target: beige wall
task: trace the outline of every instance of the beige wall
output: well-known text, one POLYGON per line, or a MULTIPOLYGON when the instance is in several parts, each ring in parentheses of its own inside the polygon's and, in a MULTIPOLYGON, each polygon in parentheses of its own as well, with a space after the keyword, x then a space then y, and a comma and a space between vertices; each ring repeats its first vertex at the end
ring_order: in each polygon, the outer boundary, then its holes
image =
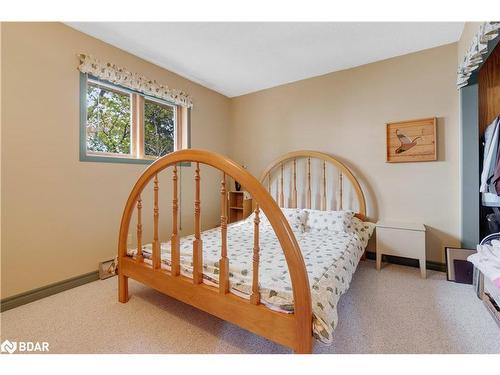
MULTIPOLYGON (((3 23, 1 36, 2 70, 2 180, 2 282, 1 297, 5 298, 38 287, 96 270, 98 262, 115 256, 120 217, 130 189, 145 166, 139 165, 79 162, 79 78, 77 53, 84 52, 98 56, 101 60, 114 62, 129 69, 188 92, 193 96, 195 105, 192 114, 192 147, 211 149, 227 155, 229 142, 229 100, 223 96, 116 48, 58 23, 3 23)), ((184 234, 192 228, 192 168, 182 168, 184 213, 184 234)), ((203 203, 204 227, 216 225, 219 213, 218 200, 206 198, 203 203)), ((164 203, 161 220, 163 238, 169 234, 168 206, 164 203)), ((160 180, 160 192, 165 203, 170 195, 168 175, 160 180)), ((211 190, 204 192, 204 197, 214 197, 218 190, 217 178, 211 173, 211 190)), ((145 212, 147 224, 151 222, 150 196, 146 196, 145 212)))
POLYGON ((232 117, 232 156, 238 161, 249 166, 250 171, 258 175, 271 160, 283 153, 297 149, 314 149, 332 153, 347 163, 361 179, 367 194, 369 216, 373 219, 385 219, 425 223, 429 228, 427 256, 429 260, 443 262, 443 247, 459 245, 459 206, 458 97, 455 84, 456 75, 457 43, 289 84, 232 99, 231 107, 232 117), (390 164, 385 162, 385 122, 427 117, 438 116, 438 162, 390 164))

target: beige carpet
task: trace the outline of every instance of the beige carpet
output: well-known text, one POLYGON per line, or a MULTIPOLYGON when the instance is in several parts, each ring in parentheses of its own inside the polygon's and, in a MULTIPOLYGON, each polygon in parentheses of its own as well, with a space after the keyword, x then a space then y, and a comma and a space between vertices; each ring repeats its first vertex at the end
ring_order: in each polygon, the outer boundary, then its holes
MULTIPOLYGON (((131 299, 127 304, 117 303, 117 280, 114 278, 89 284, 1 313, 1 338, 17 341, 49 341, 51 353, 290 353, 287 349, 177 301, 132 281, 130 285, 131 299)), ((334 344, 328 348, 316 343, 314 353, 500 353, 500 329, 475 295, 471 286, 447 282, 444 273, 429 272, 427 281, 420 278, 418 269, 393 265, 387 266, 378 274, 372 261, 362 262, 355 275, 349 292, 341 298, 339 309, 340 322, 335 332, 334 344)))

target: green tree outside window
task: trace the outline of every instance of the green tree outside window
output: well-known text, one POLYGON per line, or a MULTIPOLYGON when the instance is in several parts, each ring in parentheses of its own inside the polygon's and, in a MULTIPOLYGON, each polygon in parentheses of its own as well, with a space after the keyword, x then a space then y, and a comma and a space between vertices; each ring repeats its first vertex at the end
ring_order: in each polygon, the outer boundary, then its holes
POLYGON ((147 99, 144 104, 144 139, 145 155, 159 157, 163 156, 174 151, 174 131, 175 127, 174 108, 171 106, 161 104, 147 99))
POLYGON ((87 150, 95 152, 101 152, 121 154, 130 154, 131 136, 131 114, 130 95, 125 93, 118 92, 95 85, 89 83, 87 91, 87 150))

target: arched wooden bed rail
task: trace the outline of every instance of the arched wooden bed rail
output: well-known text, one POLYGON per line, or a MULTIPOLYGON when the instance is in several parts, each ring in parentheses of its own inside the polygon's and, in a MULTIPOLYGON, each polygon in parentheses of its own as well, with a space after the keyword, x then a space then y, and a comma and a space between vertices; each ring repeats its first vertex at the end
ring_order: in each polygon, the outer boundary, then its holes
POLYGON ((263 185, 247 171, 235 162, 221 155, 208 151, 191 149, 174 152, 157 160, 146 169, 134 186, 126 203, 121 222, 118 247, 119 271, 119 302, 128 302, 128 277, 132 278, 175 298, 267 338, 289 347, 299 353, 310 353, 312 348, 312 311, 310 289, 304 261, 297 241, 282 211, 263 185), (249 301, 229 293, 229 260, 227 256, 226 175, 237 181, 249 192, 256 203, 254 226, 253 275, 252 293, 249 301), (294 314, 285 314, 273 311, 260 304, 258 281, 259 249, 259 211, 265 213, 282 247, 288 267, 293 290, 294 306, 294 314), (221 171, 221 241, 220 280, 218 289, 202 283, 202 247, 200 217, 200 186, 202 179, 199 164, 208 165, 221 171), (195 186, 195 200, 194 204, 195 228, 193 247, 193 279, 180 274, 179 267, 180 257, 177 218, 178 212, 177 165, 182 162, 195 162, 194 182, 195 186), (158 231, 158 217, 159 213, 158 200, 159 191, 158 174, 168 167, 172 167, 172 184, 173 189, 171 250, 172 266, 170 271, 161 269, 160 242, 158 231), (141 193, 152 179, 154 188, 154 220, 152 266, 144 262, 141 249, 143 228, 141 219, 142 209, 141 193), (137 237, 138 247, 136 259, 127 256, 127 240, 131 219, 135 208, 137 208, 137 237))
POLYGON ((312 208, 312 197, 311 190, 312 184, 311 159, 319 159, 322 163, 322 174, 320 180, 321 186, 321 210, 327 210, 327 182, 332 179, 327 176, 327 164, 333 165, 338 172, 338 179, 337 183, 339 190, 339 197, 340 204, 339 209, 350 209, 350 207, 342 207, 343 197, 343 180, 346 179, 350 182, 355 194, 358 206, 356 216, 362 220, 366 220, 366 203, 364 195, 359 182, 347 166, 330 155, 322 152, 310 150, 300 150, 287 153, 270 163, 261 175, 260 180, 263 185, 267 186, 267 190, 271 193, 271 180, 273 172, 278 174, 278 192, 276 200, 280 207, 285 207, 284 200, 285 195, 284 182, 284 168, 287 164, 291 164, 292 168, 292 175, 291 173, 292 185, 289 195, 291 196, 291 208, 298 208, 297 171, 297 160, 306 159, 306 190, 305 207, 300 208, 312 208))

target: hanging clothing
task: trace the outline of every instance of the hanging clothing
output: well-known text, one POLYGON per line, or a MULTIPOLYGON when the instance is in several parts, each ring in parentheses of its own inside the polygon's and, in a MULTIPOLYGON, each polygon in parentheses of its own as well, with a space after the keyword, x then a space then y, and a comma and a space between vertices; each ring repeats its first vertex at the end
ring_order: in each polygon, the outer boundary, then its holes
MULTIPOLYGON (((495 169, 493 176, 490 181, 489 185, 490 189, 489 189, 491 193, 495 193, 500 196, 500 147, 497 147, 497 153, 495 169)), ((497 125, 497 129, 500 128, 500 116, 499 116, 492 122, 497 125)))
POLYGON ((483 168, 481 178, 480 192, 482 193, 482 204, 485 206, 492 206, 496 207, 500 206, 500 195, 497 191, 496 185, 498 185, 500 193, 500 150, 499 146, 500 134, 500 116, 498 116, 487 128, 484 135, 485 141, 483 160, 483 168))
POLYGON ((481 179, 480 192, 484 193, 488 191, 488 187, 489 181, 493 176, 495 171, 499 137, 499 128, 498 123, 495 119, 495 121, 487 127, 484 134, 485 140, 484 152, 483 161, 483 170, 481 175, 481 179))

